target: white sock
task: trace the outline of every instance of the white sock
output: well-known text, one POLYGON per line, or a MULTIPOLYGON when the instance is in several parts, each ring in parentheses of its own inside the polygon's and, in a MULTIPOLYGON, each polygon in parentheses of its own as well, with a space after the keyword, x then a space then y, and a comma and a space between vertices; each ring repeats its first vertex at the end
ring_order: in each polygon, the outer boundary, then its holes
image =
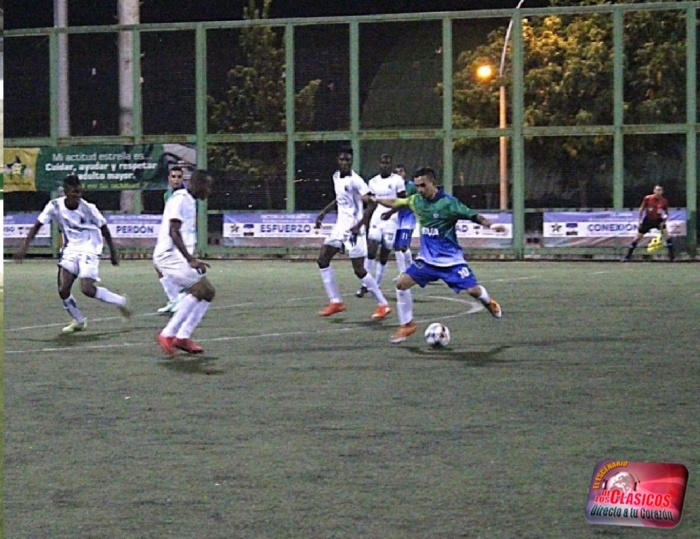
POLYGON ((338 289, 334 276, 333 268, 329 266, 329 267, 320 269, 322 279, 326 292, 331 303, 342 303, 342 297, 338 289))
POLYGON ((407 268, 413 263, 411 250, 407 249, 404 253, 404 257, 405 263, 407 268))
POLYGON ((378 287, 382 286, 381 285, 382 280, 386 270, 386 264, 382 264, 381 262, 376 265, 376 270, 375 279, 378 287))
POLYGON ((412 292, 409 290, 400 290, 396 289, 397 301, 397 305, 398 317, 401 324, 402 325, 406 324, 412 321, 413 317, 413 305, 412 292))
POLYGON ((374 295, 380 305, 388 305, 388 302, 383 294, 379 288, 376 281, 373 276, 369 272, 361 280, 362 284, 374 295))
POLYGON ((191 310, 189 315, 176 333, 176 337, 182 339, 190 338, 196 328, 201 321, 210 305, 210 302, 203 300, 199 300, 191 310))
POLYGON ((180 290, 178 286, 173 283, 166 277, 164 276, 160 278, 160 282, 165 292, 167 297, 170 302, 174 302, 176 299, 180 290))
POLYGON ((401 251, 395 251, 395 257, 397 266, 399 273, 404 273, 407 267, 404 253, 401 251))
POLYGON ((69 297, 62 301, 64 307, 74 320, 79 323, 84 323, 85 319, 83 315, 79 309, 76 301, 72 293, 69 297))
POLYGON ((486 306, 490 303, 491 299, 486 289, 482 286, 480 286, 482 292, 478 298, 482 304, 486 306))
POLYGON ((192 311, 200 300, 196 298, 191 294, 187 294, 181 301, 177 311, 173 315, 161 333, 164 336, 170 337, 175 336, 185 321, 190 315, 192 311))
POLYGON ((96 291, 95 298, 103 302, 115 305, 122 306, 126 305, 126 297, 114 293, 103 287, 96 287, 96 291))
POLYGON ((365 258, 364 267, 367 272, 373 275, 374 275, 375 271, 376 263, 376 259, 365 258))

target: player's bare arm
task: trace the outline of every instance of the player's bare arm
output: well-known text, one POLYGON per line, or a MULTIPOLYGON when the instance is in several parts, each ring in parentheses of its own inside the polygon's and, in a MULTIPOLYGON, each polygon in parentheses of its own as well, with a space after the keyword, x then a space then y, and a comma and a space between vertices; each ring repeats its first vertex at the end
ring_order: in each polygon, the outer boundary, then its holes
POLYGON ((503 225, 495 225, 487 218, 481 215, 477 215, 477 220, 480 225, 495 232, 501 233, 506 231, 506 227, 503 225))
POLYGON ((38 220, 32 227, 29 231, 24 241, 14 254, 13 257, 17 263, 21 263, 24 257, 29 246, 38 232, 42 225, 38 220))
MULTIPOLYGON (((388 220, 396 213, 401 209, 397 207, 391 207, 390 210, 381 214, 381 219, 384 220, 388 220)), ((401 199, 402 198, 407 198, 407 194, 406 191, 402 191, 398 193, 397 192, 397 197, 401 199)))
POLYGON ((401 207, 397 205, 397 200, 399 199, 375 199, 375 202, 380 205, 390 208, 398 210, 399 209, 401 209, 401 207))
POLYGON ((206 268, 211 267, 206 263, 195 258, 187 250, 180 232, 182 222, 176 219, 171 219, 169 233, 174 245, 186 259, 191 267, 202 272, 206 272, 206 268))
POLYGON ((115 248, 111 234, 107 224, 104 224, 100 229, 103 237, 109 249, 110 253, 111 265, 115 266, 119 265, 119 261, 118 254, 115 248))
POLYGON ((321 212, 317 215, 315 223, 315 228, 321 228, 322 223, 325 217, 330 211, 337 204, 337 200, 335 199, 320 211, 321 212))

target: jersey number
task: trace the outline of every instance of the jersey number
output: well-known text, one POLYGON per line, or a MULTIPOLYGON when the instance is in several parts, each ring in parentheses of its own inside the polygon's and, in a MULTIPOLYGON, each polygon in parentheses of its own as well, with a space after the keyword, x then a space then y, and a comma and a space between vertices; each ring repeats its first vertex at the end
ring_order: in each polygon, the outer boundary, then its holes
POLYGON ((469 268, 465 267, 462 267, 458 272, 458 276, 459 274, 460 278, 465 279, 469 277, 470 275, 470 273, 469 268))

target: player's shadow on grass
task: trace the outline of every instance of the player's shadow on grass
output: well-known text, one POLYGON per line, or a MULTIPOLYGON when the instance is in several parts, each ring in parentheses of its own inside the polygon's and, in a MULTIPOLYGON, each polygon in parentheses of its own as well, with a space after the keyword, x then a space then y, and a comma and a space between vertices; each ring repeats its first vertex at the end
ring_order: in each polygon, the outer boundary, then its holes
POLYGON ((23 341, 42 343, 54 343, 66 346, 79 346, 97 342, 108 341, 114 338, 131 332, 133 330, 125 328, 120 330, 99 332, 91 331, 88 327, 87 331, 69 334, 60 333, 52 337, 39 339, 24 338, 23 341))
POLYGON ((449 347, 436 349, 432 349, 421 346, 411 346, 404 349, 420 359, 435 361, 455 361, 471 367, 485 367, 497 364, 503 365, 509 363, 514 361, 498 359, 498 355, 512 346, 500 346, 487 350, 476 351, 462 350, 454 350, 449 347))
POLYGON ((221 375, 225 371, 213 367, 213 363, 218 358, 210 357, 201 357, 186 356, 182 355, 174 358, 164 358, 159 364, 166 369, 179 374, 210 375, 221 375))

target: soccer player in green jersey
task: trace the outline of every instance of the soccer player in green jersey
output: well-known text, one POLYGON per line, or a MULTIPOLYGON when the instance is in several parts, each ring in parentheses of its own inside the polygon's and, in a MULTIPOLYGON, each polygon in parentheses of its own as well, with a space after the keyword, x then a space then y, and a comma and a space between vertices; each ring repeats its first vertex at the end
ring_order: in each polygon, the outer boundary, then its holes
POLYGON ((391 208, 410 208, 416 215, 420 229, 420 250, 414 262, 399 276, 396 287, 398 316, 401 325, 391 339, 394 344, 402 342, 416 332, 417 326, 413 319, 413 299, 410 289, 417 284, 423 288, 430 282, 442 280, 453 290, 458 293, 464 290, 470 295, 480 301, 495 318, 501 318, 502 314, 501 307, 478 281, 464 258, 464 254, 457 240, 455 226, 459 220, 469 220, 498 232, 505 232, 504 225, 492 225, 491 221, 468 207, 452 196, 445 194, 442 188, 437 186, 435 171, 428 167, 424 167, 415 172, 414 184, 417 193, 411 194, 406 198, 388 199, 377 199, 378 203, 391 208))

